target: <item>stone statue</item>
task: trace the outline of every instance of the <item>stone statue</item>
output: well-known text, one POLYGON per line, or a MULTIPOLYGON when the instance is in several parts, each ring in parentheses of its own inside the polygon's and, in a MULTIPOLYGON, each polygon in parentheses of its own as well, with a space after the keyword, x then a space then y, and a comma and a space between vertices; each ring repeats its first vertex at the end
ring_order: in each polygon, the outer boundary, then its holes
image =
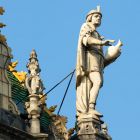
POLYGON ((112 40, 106 40, 100 35, 96 29, 101 25, 102 14, 100 10, 100 6, 97 6, 97 9, 93 10, 92 10, 87 14, 86 18, 86 22, 82 25, 79 36, 78 47, 77 55, 76 76, 76 85, 77 95, 76 100, 77 116, 78 118, 85 114, 93 116, 93 118, 99 119, 102 115, 95 109, 96 101, 99 93, 99 89, 102 87, 103 83, 103 71, 106 66, 113 62, 120 56, 121 52, 120 48, 122 45, 121 41, 119 40, 118 44, 115 46, 110 45, 116 41, 112 40), (110 46, 107 51, 105 55, 104 56, 103 49, 104 46, 110 46))

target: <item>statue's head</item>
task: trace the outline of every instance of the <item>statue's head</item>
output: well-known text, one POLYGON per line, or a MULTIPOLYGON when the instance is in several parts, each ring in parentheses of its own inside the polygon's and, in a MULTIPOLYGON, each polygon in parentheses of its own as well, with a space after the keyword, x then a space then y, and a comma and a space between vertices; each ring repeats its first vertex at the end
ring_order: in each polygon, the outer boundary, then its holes
POLYGON ((97 6, 97 9, 92 10, 87 14, 86 19, 87 22, 90 22, 97 27, 100 26, 102 17, 102 14, 100 10, 100 6, 97 6))

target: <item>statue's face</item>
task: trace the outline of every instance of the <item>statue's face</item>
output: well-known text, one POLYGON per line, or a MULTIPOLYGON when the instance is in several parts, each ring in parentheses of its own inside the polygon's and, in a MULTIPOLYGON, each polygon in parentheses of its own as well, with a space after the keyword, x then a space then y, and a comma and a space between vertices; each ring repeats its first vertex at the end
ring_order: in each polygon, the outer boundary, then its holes
POLYGON ((92 19, 91 20, 92 24, 98 27, 99 25, 100 27, 101 22, 101 18, 102 18, 100 14, 96 13, 92 15, 92 19))

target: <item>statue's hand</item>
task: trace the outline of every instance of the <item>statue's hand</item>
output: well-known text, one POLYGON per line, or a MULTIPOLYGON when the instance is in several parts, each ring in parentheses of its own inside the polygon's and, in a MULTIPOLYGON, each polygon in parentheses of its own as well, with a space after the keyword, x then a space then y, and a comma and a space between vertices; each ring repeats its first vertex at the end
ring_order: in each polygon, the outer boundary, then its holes
POLYGON ((110 44, 115 42, 115 40, 103 40, 102 43, 103 46, 113 46, 110 44))
POLYGON ((119 40, 117 44, 114 46, 112 46, 108 47, 107 51, 105 55, 105 59, 107 60, 111 60, 112 58, 112 60, 119 57, 121 53, 121 46, 124 44, 119 40))

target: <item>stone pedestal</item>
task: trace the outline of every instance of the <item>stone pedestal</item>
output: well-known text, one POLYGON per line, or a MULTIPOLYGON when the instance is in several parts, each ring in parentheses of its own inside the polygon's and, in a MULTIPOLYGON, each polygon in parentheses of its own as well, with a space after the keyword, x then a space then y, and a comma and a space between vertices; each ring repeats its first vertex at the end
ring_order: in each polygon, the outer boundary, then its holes
POLYGON ((31 133, 35 134, 40 133, 40 122, 38 118, 32 118, 31 120, 31 124, 30 122, 31 126, 30 129, 31 133))
POLYGON ((99 119, 96 119, 92 117, 88 117, 86 116, 84 117, 79 120, 78 119, 77 126, 78 126, 77 135, 79 140, 108 140, 108 138, 102 133, 102 129, 101 126, 103 123, 104 122, 99 119))
POLYGON ((40 120, 39 119, 41 110, 39 106, 40 105, 39 100, 39 95, 33 94, 29 96, 29 102, 26 103, 27 113, 28 111, 29 117, 30 119, 31 117, 30 123, 31 127, 30 128, 30 133, 33 134, 39 134, 40 132, 40 120))

